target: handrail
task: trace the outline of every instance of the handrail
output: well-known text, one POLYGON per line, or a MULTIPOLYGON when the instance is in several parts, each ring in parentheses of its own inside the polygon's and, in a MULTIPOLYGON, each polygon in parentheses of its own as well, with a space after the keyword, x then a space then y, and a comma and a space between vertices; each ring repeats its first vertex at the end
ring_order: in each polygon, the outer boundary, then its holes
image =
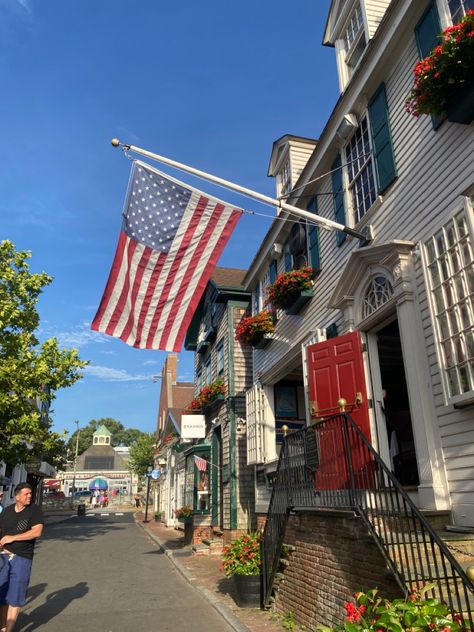
POLYGON ((280 454, 276 479, 272 494, 262 545, 264 584, 264 605, 269 603, 290 510, 298 507, 352 509, 363 520, 400 587, 405 594, 420 588, 421 584, 429 583, 435 585, 428 595, 445 602, 453 614, 462 613, 465 618, 465 630, 474 630, 474 586, 445 543, 423 515, 349 414, 344 412, 325 419, 307 428, 290 433, 285 437, 280 454))

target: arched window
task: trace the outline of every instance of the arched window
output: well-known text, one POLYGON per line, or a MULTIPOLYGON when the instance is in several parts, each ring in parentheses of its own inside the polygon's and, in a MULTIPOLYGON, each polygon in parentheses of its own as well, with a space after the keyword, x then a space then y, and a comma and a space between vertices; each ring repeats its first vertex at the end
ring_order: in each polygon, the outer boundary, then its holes
POLYGON ((366 318, 372 314, 383 305, 388 302, 394 293, 393 288, 389 280, 385 277, 381 275, 378 275, 371 280, 363 298, 362 313, 362 317, 366 318))

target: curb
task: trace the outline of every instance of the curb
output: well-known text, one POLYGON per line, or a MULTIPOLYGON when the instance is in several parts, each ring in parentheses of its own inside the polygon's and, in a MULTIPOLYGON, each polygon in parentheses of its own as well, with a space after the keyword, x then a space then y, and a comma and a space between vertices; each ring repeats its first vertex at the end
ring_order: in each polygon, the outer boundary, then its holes
POLYGON ((211 605, 236 632, 251 632, 251 630, 237 618, 231 610, 216 597, 215 593, 200 585, 197 580, 175 557, 172 551, 167 548, 156 535, 147 529, 145 525, 135 519, 135 524, 142 528, 149 537, 158 544, 160 548, 177 570, 186 580, 192 586, 206 598, 211 605))

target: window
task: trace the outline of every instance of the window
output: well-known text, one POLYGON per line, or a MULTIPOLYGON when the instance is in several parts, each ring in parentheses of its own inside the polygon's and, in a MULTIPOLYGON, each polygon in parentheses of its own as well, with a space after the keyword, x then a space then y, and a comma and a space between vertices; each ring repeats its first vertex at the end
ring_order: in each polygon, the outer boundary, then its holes
POLYGON ((394 292, 393 288, 389 280, 385 276, 379 275, 372 279, 367 289, 363 299, 362 316, 365 319, 390 300, 394 292))
POLYGON ((345 60, 347 65, 352 68, 356 66, 366 46, 362 9, 359 3, 355 9, 350 18, 343 34, 343 40, 346 56, 345 60))
POLYGON ((359 127, 347 145, 345 150, 349 182, 349 186, 352 208, 354 225, 358 223, 376 199, 376 194, 368 126, 367 117, 363 117, 359 127))
POLYGON ((257 284, 253 293, 253 313, 256 314, 260 311, 260 282, 257 282, 257 284))
POLYGON ((185 504, 192 507, 194 513, 209 513, 210 509, 210 488, 209 484, 210 462, 210 451, 201 452, 188 455, 186 459, 185 490, 185 504))
POLYGON ((202 369, 199 369, 196 373, 196 385, 198 389, 202 387, 203 385, 202 373, 202 369))
POLYGON ((114 456, 85 456, 84 470, 95 470, 93 471, 102 470, 114 470, 114 456))
POLYGON ((217 344, 216 348, 217 362, 217 373, 219 376, 223 374, 224 370, 224 345, 223 341, 221 341, 217 344))
POLYGON ((279 193, 280 197, 287 195, 291 189, 291 176, 290 161, 289 159, 285 161, 280 174, 280 191, 279 193))
POLYGON ((210 384, 212 380, 211 373, 211 358, 210 356, 206 359, 205 366, 205 384, 210 384))
POLYGON ((440 357, 448 398, 463 399, 462 394, 474 391, 474 273, 472 244, 468 230, 466 213, 461 211, 440 229, 425 245, 425 251, 428 277, 432 296, 436 327, 440 349, 440 357))
POLYGON ((470 10, 474 10, 474 0, 448 0, 449 9, 453 24, 457 24, 466 14, 470 10))

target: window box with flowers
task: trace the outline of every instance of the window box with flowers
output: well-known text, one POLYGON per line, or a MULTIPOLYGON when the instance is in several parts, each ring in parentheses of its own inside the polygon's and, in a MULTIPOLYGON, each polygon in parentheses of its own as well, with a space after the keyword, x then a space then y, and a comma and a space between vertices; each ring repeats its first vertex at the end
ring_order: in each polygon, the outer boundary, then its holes
POLYGON ((223 380, 218 379, 208 384, 200 389, 200 392, 198 397, 201 403, 201 407, 204 409, 210 406, 215 402, 224 400, 225 396, 225 385, 223 380))
POLYGON ((272 285, 268 287, 267 303, 275 308, 282 309, 288 314, 295 314, 299 312, 305 304, 309 302, 313 296, 313 281, 315 273, 314 269, 310 267, 305 267, 280 274, 272 285))
POLYGON ((251 346, 258 348, 262 348, 268 344, 272 339, 275 328, 272 313, 268 311, 263 311, 255 315, 243 318, 236 328, 236 338, 242 345, 251 346))
POLYGON ((405 104, 407 112, 417 117, 423 114, 448 117, 448 121, 469 124, 474 118, 474 83, 472 79, 474 72, 474 11, 468 11, 465 17, 459 23, 444 30, 441 35, 441 44, 435 47, 429 56, 420 61, 414 68, 415 81, 414 86, 405 104))

